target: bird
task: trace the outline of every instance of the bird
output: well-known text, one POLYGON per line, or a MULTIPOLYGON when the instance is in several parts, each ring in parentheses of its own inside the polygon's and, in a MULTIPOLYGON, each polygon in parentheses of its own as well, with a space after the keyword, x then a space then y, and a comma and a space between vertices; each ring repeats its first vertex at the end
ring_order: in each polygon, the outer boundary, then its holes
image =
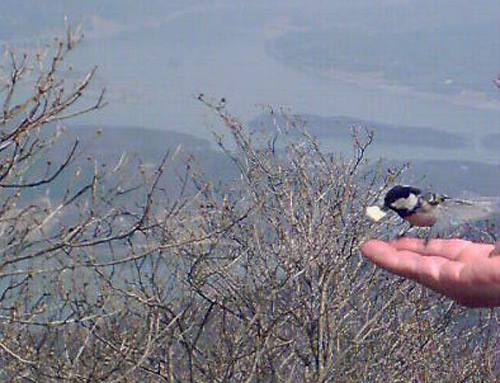
POLYGON ((425 192, 421 189, 417 187, 409 185, 396 185, 386 192, 384 197, 382 206, 371 206, 367 208, 367 214, 373 221, 377 221, 386 215, 386 211, 393 211, 401 218, 410 224, 410 228, 402 232, 399 236, 403 236, 410 229, 414 227, 424 227, 431 228, 428 233, 427 240, 431 238, 433 234, 439 233, 446 230, 451 226, 457 226, 461 224, 487 218, 496 213, 500 213, 500 198, 494 197, 482 197, 466 199, 454 198, 447 195, 433 192, 425 192))
POLYGON ((409 222, 412 226, 423 227, 429 227, 435 225, 438 219, 442 209, 442 204, 450 199, 448 196, 435 193, 422 193, 421 189, 407 185, 396 185, 389 190, 385 195, 382 210, 384 211, 391 210, 397 213, 403 219, 409 222))

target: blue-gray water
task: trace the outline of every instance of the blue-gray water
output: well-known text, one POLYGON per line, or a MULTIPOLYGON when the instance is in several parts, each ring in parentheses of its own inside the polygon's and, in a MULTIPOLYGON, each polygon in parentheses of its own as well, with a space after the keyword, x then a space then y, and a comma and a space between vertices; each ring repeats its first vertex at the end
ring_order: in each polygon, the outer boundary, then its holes
MULTIPOLYGON (((444 95, 427 92, 415 92, 396 83, 381 83, 349 73, 320 74, 313 70, 300 70, 273 57, 266 49, 272 38, 301 26, 297 19, 303 8, 310 18, 321 20, 320 11, 299 2, 286 6, 260 4, 244 5, 221 1, 207 3, 193 2, 174 11, 128 23, 109 14, 101 15, 88 8, 85 25, 89 26, 87 36, 73 58, 78 67, 88 68, 94 63, 99 65, 100 84, 107 84, 109 105, 104 111, 85 117, 76 122, 123 126, 133 126, 180 131, 209 138, 211 129, 217 129, 217 124, 213 114, 196 101, 196 95, 201 92, 210 97, 228 99, 228 110, 246 122, 262 112, 262 105, 286 106, 296 113, 306 113, 326 116, 345 115, 366 120, 413 126, 427 126, 465 135, 472 145, 458 151, 417 148, 379 147, 374 154, 402 158, 456 159, 496 163, 500 158, 500 151, 486 150, 477 143, 485 134, 500 131, 500 97, 482 101, 480 94, 444 95)), ((432 20, 432 15, 424 15, 435 8, 427 3, 420 16, 432 20)), ((342 13, 353 11, 347 3, 340 2, 342 13)), ((364 12, 366 5, 360 5, 352 9, 364 12)), ((339 143, 324 141, 325 146, 332 147, 339 143)), ((479 19, 483 13, 479 12, 475 17, 479 19)))

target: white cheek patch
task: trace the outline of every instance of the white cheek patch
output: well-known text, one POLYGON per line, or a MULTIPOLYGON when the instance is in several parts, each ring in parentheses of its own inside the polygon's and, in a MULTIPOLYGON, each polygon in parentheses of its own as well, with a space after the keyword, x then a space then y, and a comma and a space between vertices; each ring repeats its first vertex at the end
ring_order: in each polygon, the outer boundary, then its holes
POLYGON ((411 194, 406 198, 400 198, 395 201, 391 203, 391 207, 398 210, 406 209, 407 210, 411 210, 416 206, 418 205, 418 198, 415 194, 411 194))

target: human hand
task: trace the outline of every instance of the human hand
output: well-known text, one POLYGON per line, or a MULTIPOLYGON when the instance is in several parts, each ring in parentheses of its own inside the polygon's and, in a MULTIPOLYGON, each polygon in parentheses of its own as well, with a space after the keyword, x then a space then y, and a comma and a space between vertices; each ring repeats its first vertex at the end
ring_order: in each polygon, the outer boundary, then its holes
POLYGON ((376 240, 371 240, 363 244, 361 248, 363 255, 377 265, 395 274, 412 279, 469 307, 489 307, 500 306, 500 256, 490 257, 494 245, 481 244, 459 239, 442 240, 438 239, 431 240, 426 245, 425 241, 413 238, 403 238, 395 241, 387 242, 376 240))

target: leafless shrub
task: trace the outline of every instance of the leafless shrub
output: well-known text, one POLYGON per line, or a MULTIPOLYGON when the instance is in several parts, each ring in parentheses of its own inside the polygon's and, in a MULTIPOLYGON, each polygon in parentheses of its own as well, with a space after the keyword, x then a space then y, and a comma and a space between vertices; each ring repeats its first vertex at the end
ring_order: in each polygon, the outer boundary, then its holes
POLYGON ((91 159, 78 163, 79 142, 69 147, 66 159, 55 165, 49 156, 58 138, 44 133, 48 123, 100 108, 105 104, 101 94, 90 106, 80 105, 96 70, 71 87, 59 75, 65 56, 75 48, 76 40, 69 28, 66 38, 55 42, 51 55, 35 55, 36 72, 29 57, 18 58, 10 52, 0 96, 4 106, 0 124, 0 188, 3 192, 0 207, 1 256, 0 263, 0 376, 4 381, 48 382, 422 382, 492 381, 498 369, 497 342, 498 317, 496 311, 468 311, 417 286, 373 268, 360 257, 359 246, 366 238, 392 236, 395 222, 373 226, 364 216, 365 207, 376 202, 404 169, 376 170, 367 166, 365 155, 373 138, 370 132, 353 129, 353 156, 326 155, 294 116, 267 138, 251 133, 221 105, 199 98, 218 115, 230 134, 230 141, 219 138, 218 143, 238 168, 241 177, 218 188, 198 174, 194 164, 187 162, 175 195, 166 186, 165 172, 176 153, 170 151, 152 172, 121 162, 104 168, 91 159), (60 197, 54 199, 44 191, 64 174, 70 174, 60 197), (36 73, 32 97, 15 96, 28 73, 36 73), (301 138, 287 132, 299 129, 301 138))
MULTIPOLYGON (((216 359, 200 359, 199 370, 211 370, 210 376, 225 381, 253 380, 258 381, 382 381, 456 381, 458 377, 477 374, 483 367, 471 352, 467 357, 475 361, 464 370, 464 344, 478 340, 486 327, 474 327, 475 320, 482 320, 484 313, 469 317, 457 306, 431 294, 415 285, 387 275, 366 264, 359 255, 359 245, 368 238, 392 235, 399 229, 371 225, 364 217, 364 209, 379 199, 403 169, 393 169, 385 173, 366 169, 365 153, 373 138, 369 132, 353 130, 354 153, 351 159, 323 154, 315 140, 304 131, 302 140, 286 140, 287 129, 302 129, 292 117, 285 127, 275 126, 285 143, 280 146, 276 136, 263 143, 247 132, 242 125, 222 108, 205 102, 214 108, 230 131, 238 151, 226 149, 241 171, 241 179, 223 200, 240 201, 231 211, 243 210, 239 205, 254 207, 246 219, 222 234, 211 254, 200 254, 190 271, 190 284, 212 309, 213 327, 210 334, 221 341, 216 359), (470 334, 449 335, 464 325, 470 334), (232 367, 221 371, 220 365, 232 367)), ((497 322, 492 313, 490 324, 497 322)), ((215 212, 225 209, 222 204, 215 212)))

